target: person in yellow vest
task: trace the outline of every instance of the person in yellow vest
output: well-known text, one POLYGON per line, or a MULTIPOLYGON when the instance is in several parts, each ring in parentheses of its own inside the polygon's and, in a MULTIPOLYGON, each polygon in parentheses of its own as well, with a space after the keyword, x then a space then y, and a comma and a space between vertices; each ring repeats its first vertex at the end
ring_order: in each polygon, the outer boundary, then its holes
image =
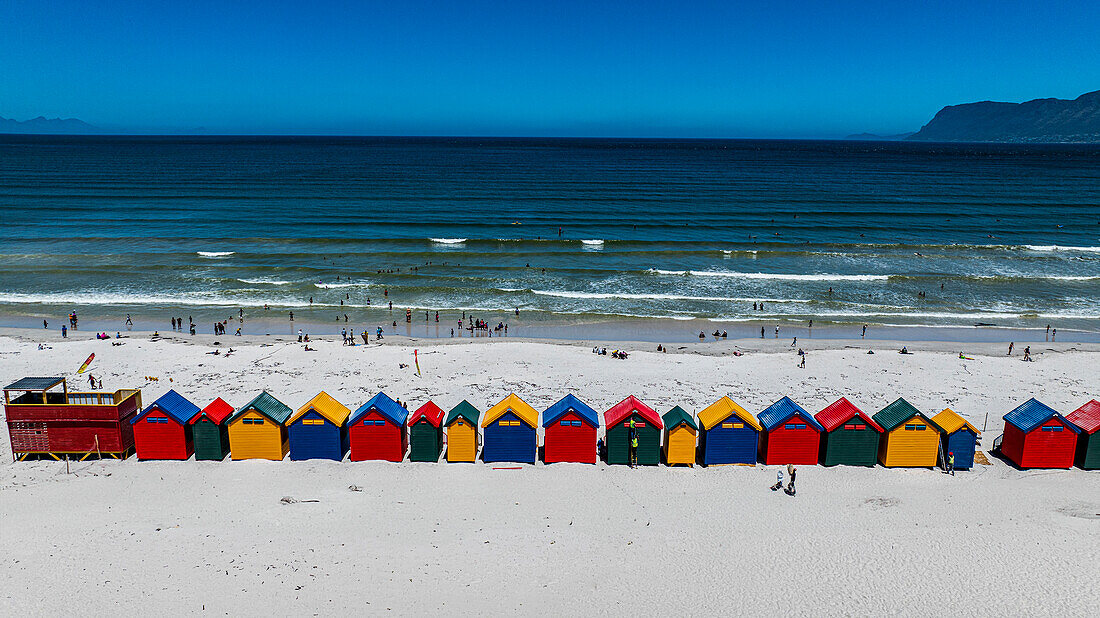
POLYGON ((953 452, 949 452, 947 460, 948 473, 949 471, 952 476, 954 476, 954 457, 953 452))
POLYGON ((630 444, 630 453, 631 467, 635 467, 637 464, 637 456, 638 440, 636 434, 632 436, 630 444))

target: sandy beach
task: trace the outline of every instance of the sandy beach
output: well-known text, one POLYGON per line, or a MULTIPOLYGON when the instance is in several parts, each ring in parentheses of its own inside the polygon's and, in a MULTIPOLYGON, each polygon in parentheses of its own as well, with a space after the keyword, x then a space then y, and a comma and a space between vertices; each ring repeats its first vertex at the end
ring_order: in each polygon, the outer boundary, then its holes
MULTIPOLYGON (((952 477, 937 470, 801 467, 797 497, 768 491, 776 470, 765 467, 631 468, 564 464, 495 471, 490 465, 321 462, 142 462, 130 460, 65 463, 5 461, 0 467, 1 612, 7 615, 121 611, 279 615, 340 611, 405 615, 687 613, 829 615, 909 614, 1098 615, 1094 573, 1100 554, 1100 474, 1080 470, 1020 471, 997 459, 952 477)), ((295 408, 323 389, 353 408, 380 390, 417 406, 430 398, 447 410, 465 398, 482 410, 514 391, 540 411, 571 391, 601 412, 631 393, 662 412, 677 404, 694 413, 726 393, 754 414, 786 394, 813 413, 843 395, 871 414, 901 395, 927 414, 949 406, 985 430, 983 450, 1001 433, 1002 415, 1033 395, 1065 414, 1100 394, 1100 344, 1034 344, 1034 363, 1006 356, 1003 344, 966 344, 970 360, 958 359, 958 343, 905 343, 914 354, 901 356, 893 342, 832 339, 807 345, 807 369, 799 369, 789 339, 676 345, 662 355, 649 344, 606 344, 631 353, 627 361, 592 354, 593 342, 386 339, 383 343, 344 348, 338 339, 315 340, 313 353, 286 337, 220 337, 222 355, 209 355, 215 337, 132 335, 116 347, 82 333, 67 340, 32 330, 6 329, 0 336, 0 378, 5 384, 28 375, 67 375, 72 390, 85 390, 86 378, 74 374, 84 357, 97 353, 90 371, 109 389, 140 387, 146 405, 171 387, 201 406, 219 396, 238 406, 264 388, 295 408), (422 376, 412 366, 412 349, 418 349, 422 376)), ((10 451, 6 430, 0 451, 10 451)))

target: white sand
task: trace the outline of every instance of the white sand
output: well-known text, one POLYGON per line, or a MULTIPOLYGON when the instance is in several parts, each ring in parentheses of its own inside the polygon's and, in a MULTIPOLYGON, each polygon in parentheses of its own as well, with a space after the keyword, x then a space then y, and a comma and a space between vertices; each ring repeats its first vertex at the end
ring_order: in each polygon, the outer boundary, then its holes
MULTIPOLYGON (((217 613, 236 615, 287 615, 320 612, 577 615, 683 613, 835 615, 925 614, 1100 615, 1096 578, 1100 561, 1100 472, 1018 471, 1000 461, 949 477, 938 471, 800 467, 798 497, 770 492, 775 469, 743 467, 642 469, 564 464, 498 471, 485 464, 409 464, 310 462, 140 462, 131 460, 75 463, 70 476, 60 462, 0 463, 0 614, 217 613), (283 496, 319 502, 279 503, 283 496)), ((92 340, 51 342, 52 350, 38 351, 32 333, 0 337, 0 381, 68 372, 74 390, 85 390, 72 373, 92 350, 107 390, 140 385, 147 404, 172 386, 201 406, 218 395, 239 406, 264 387, 295 408, 323 388, 353 408, 381 389, 416 406, 430 397, 447 410, 465 397, 482 410, 513 390, 541 410, 571 390, 599 411, 634 393, 662 413, 675 404, 696 411, 726 393, 754 413, 786 394, 813 413, 843 395, 872 414, 900 395, 930 414, 950 405, 981 428, 988 412, 987 448, 1002 427, 1001 415, 1032 395, 1065 413, 1100 394, 1097 348, 1043 345, 1037 363, 1004 358, 1002 347, 967 346, 983 354, 964 362, 944 344, 912 345, 913 356, 901 356, 879 341, 872 357, 856 342, 829 342, 826 351, 813 348, 805 371, 783 342, 731 342, 664 354, 638 350, 626 361, 594 356, 588 346, 514 341, 418 342, 424 376, 396 366, 412 361, 408 341, 352 348, 319 341, 313 354, 294 344, 222 337, 240 350, 229 358, 205 355, 206 346, 131 338, 121 348, 92 340), (764 350, 737 357, 716 354, 737 347, 764 350)), ((5 430, 0 451, 10 452, 5 430)))

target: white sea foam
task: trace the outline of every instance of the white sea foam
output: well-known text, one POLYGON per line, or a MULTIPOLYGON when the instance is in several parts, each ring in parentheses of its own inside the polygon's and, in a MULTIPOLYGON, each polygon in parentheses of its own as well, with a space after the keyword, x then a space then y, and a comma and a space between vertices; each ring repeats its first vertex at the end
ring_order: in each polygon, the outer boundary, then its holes
POLYGON ((197 254, 198 256, 206 258, 216 258, 227 257, 235 254, 235 252, 231 251, 216 252, 206 251, 198 251, 197 254))
POLYGON ((810 281, 884 281, 889 279, 891 275, 871 275, 867 274, 857 275, 827 274, 797 274, 775 273, 750 273, 723 271, 666 270, 656 269, 648 269, 650 273, 665 275, 737 278, 748 279, 775 280, 810 281))
POLYGON ((579 242, 587 246, 600 246, 604 245, 604 240, 600 239, 583 239, 579 242))
POLYGON ((292 282, 284 280, 260 279, 244 279, 238 278, 237 280, 242 283, 255 284, 280 285, 286 285, 292 282))
POLYGON ((460 244, 464 243, 469 239, 465 238, 430 238, 429 240, 434 243, 451 245, 452 244, 460 244))
POLYGON ((327 284, 318 282, 314 284, 315 287, 323 289, 357 287, 368 287, 371 285, 365 282, 355 283, 350 282, 348 283, 329 283, 327 284))
MULTIPOLYGON (((683 295, 664 294, 612 293, 602 293, 571 291, 543 290, 531 290, 535 295, 580 299, 615 299, 638 300, 668 300, 691 301, 738 302, 755 302, 762 299, 756 298, 732 297, 689 296, 683 295)), ((811 300, 791 299, 763 299, 764 302, 779 303, 809 303, 811 300)))
POLYGON ((1069 246, 1047 245, 1022 245, 1027 249, 1032 251, 1045 252, 1063 251, 1064 252, 1077 252, 1100 253, 1100 247, 1069 246))

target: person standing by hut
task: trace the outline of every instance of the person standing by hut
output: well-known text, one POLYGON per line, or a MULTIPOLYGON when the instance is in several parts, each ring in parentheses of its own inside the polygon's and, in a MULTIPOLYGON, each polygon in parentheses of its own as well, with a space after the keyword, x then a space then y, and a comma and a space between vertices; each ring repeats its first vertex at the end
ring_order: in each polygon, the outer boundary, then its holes
POLYGON ((790 478, 785 492, 789 495, 795 495, 796 493, 795 483, 796 479, 797 468, 790 464, 788 469, 790 478))

